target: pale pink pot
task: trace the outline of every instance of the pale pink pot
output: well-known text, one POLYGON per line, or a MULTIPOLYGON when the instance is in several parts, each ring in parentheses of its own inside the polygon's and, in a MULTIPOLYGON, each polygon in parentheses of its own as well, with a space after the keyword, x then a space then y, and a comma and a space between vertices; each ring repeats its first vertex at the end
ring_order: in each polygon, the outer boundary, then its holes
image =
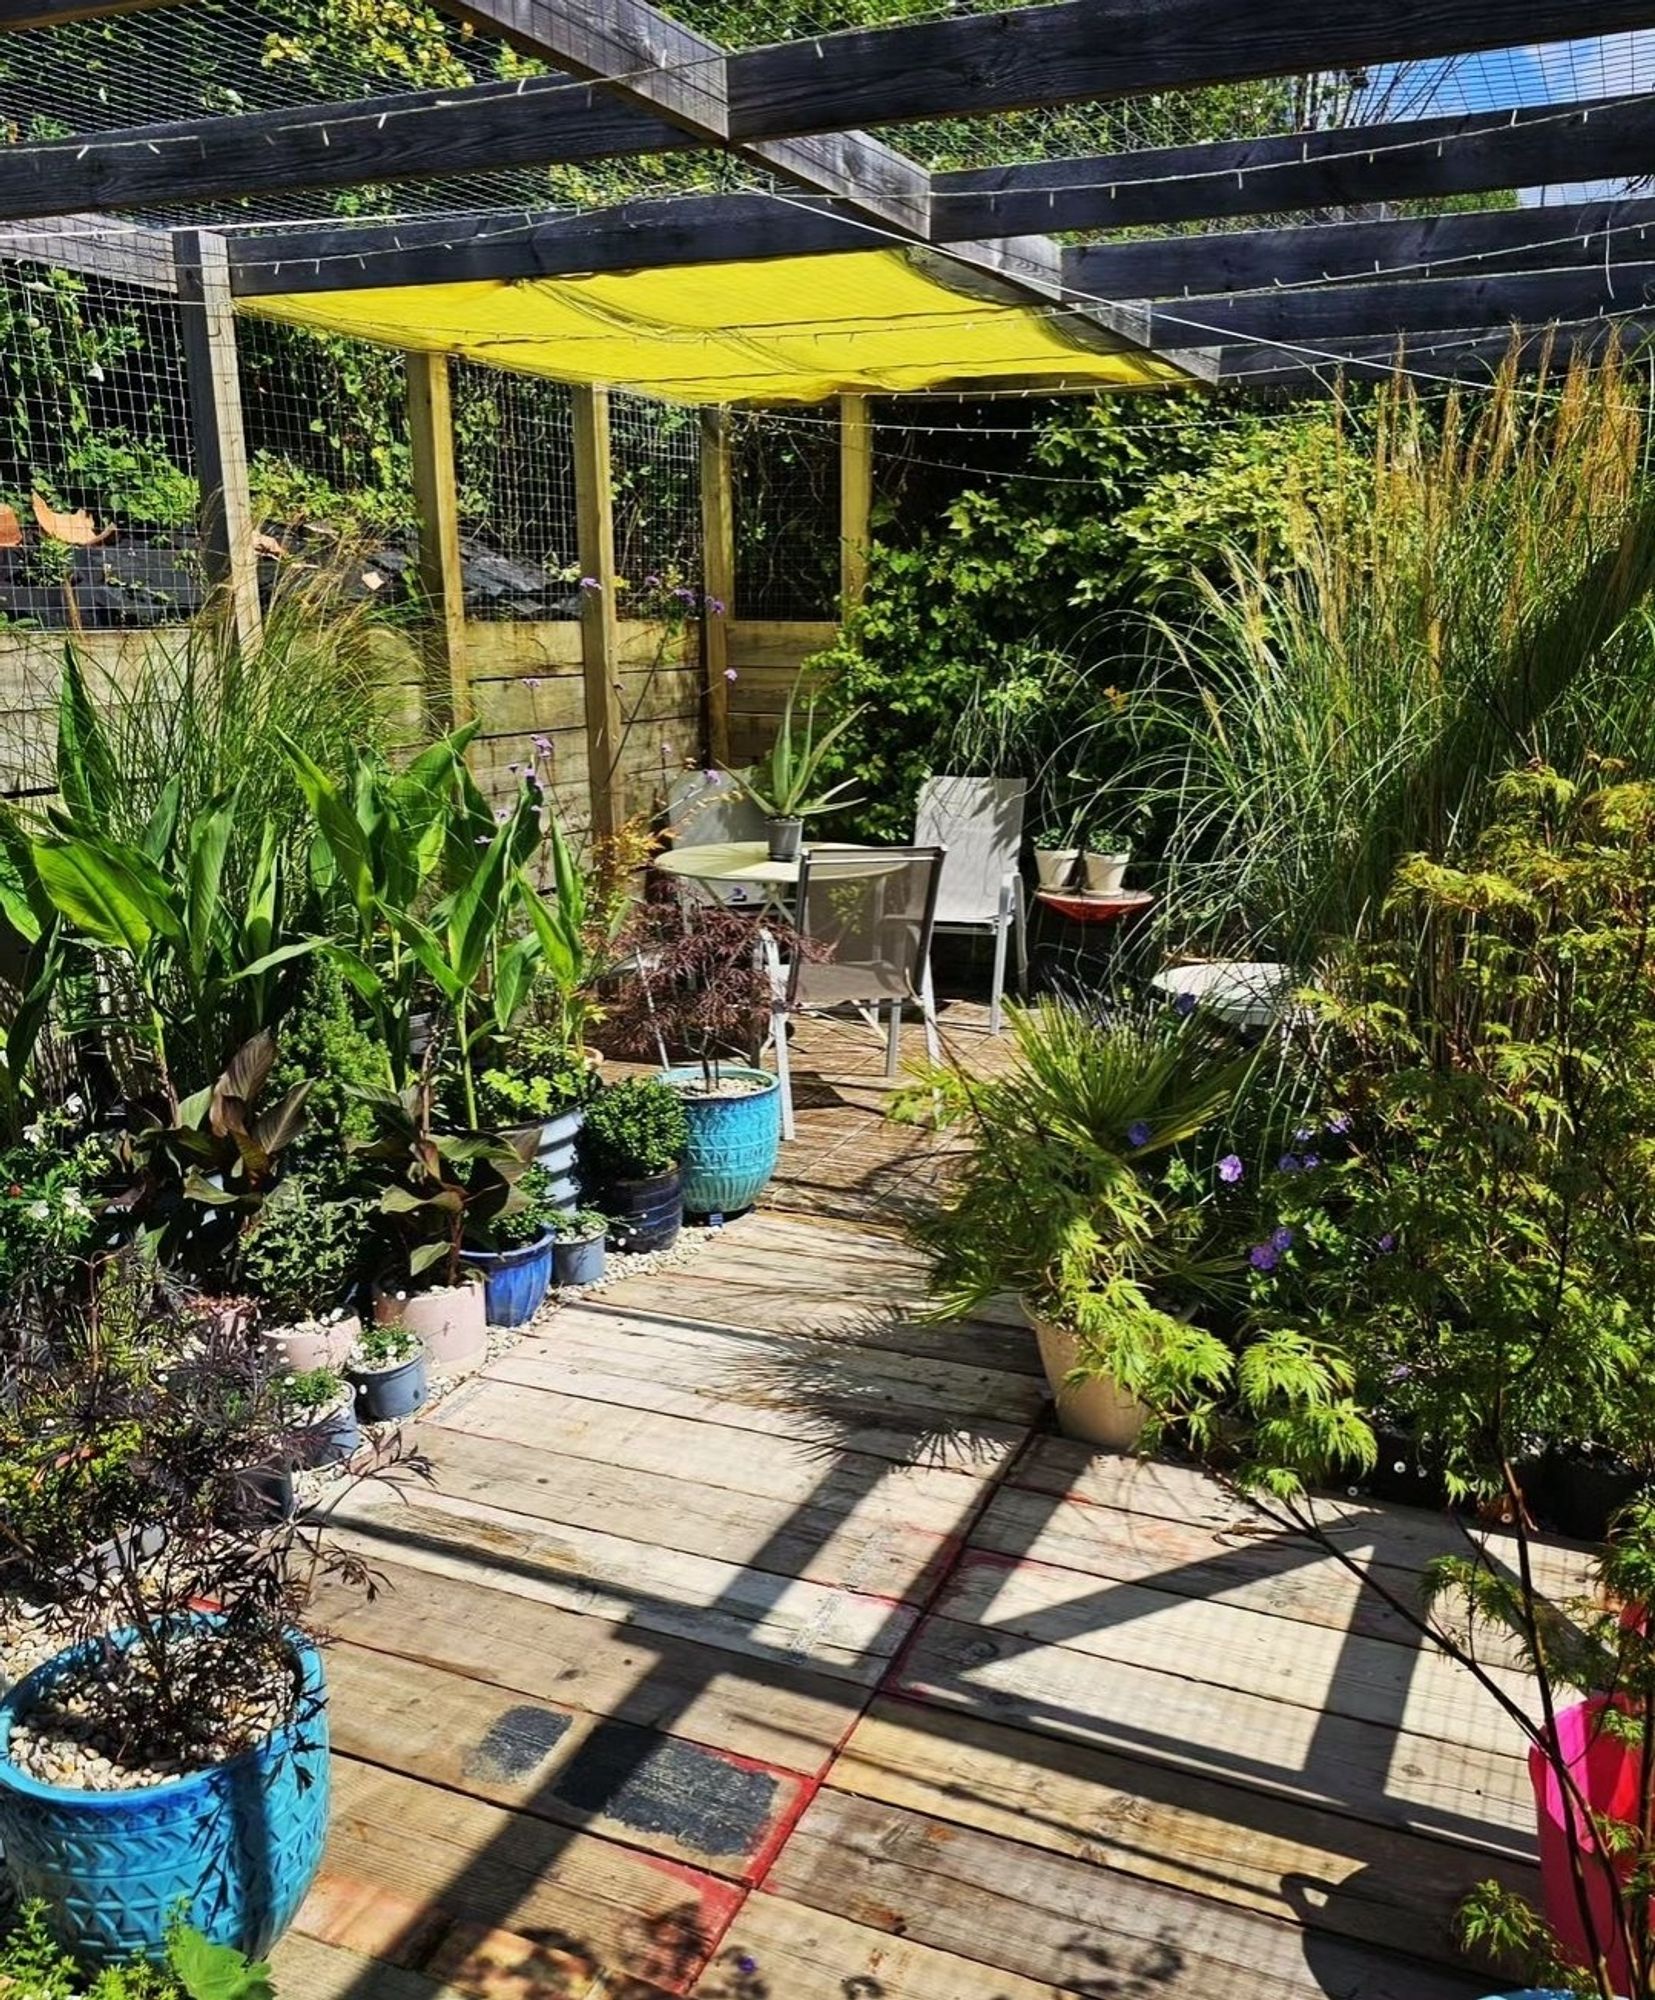
POLYGON ((361 1323, 358 1315, 350 1313, 331 1321, 307 1321, 288 1326, 260 1329, 261 1343, 277 1365, 292 1373, 301 1374, 324 1367, 342 1371, 360 1335, 361 1323))
POLYGON ((484 1287, 480 1282, 438 1287, 402 1294, 384 1289, 375 1293, 374 1318, 377 1325, 397 1324, 420 1336, 434 1373, 451 1379, 474 1372, 486 1358, 487 1330, 484 1287))

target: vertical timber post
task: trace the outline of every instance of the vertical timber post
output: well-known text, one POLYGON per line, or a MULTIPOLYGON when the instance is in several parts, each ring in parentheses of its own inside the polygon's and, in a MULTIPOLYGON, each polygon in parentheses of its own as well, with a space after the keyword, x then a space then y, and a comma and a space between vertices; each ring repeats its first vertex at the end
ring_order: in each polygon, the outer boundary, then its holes
POLYGON ((862 603, 867 580, 872 494, 872 433, 868 396, 858 394, 841 395, 840 468, 841 617, 846 617, 862 603))
POLYGON ((451 370, 446 354, 409 352, 405 355, 413 479, 419 527, 419 581, 432 620, 427 680, 427 708, 441 707, 447 728, 458 727, 473 718, 474 708, 467 656, 453 424, 451 370))
POLYGON ((608 389, 576 385, 571 389, 578 557, 582 573, 580 616, 591 820, 595 837, 612 838, 625 820, 617 768, 622 736, 608 389))
POLYGON ((199 533, 205 579, 211 593, 225 603, 241 648, 251 651, 262 637, 262 616, 227 245, 223 237, 210 231, 185 231, 174 237, 174 262, 200 502, 199 533))
POLYGON ((728 623, 734 601, 735 555, 729 416, 722 408, 707 408, 701 412, 700 447, 700 486, 703 550, 703 610, 702 629, 708 754, 714 765, 727 766, 730 760, 728 623))

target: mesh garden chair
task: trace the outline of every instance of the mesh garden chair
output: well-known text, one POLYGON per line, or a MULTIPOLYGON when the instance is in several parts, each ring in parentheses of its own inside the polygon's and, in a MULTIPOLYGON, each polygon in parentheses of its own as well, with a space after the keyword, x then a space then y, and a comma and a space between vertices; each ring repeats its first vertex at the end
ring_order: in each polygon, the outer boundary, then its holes
POLYGON ((935 927, 958 931, 992 931, 995 941, 988 1030, 1000 1033, 1009 940, 1015 937, 1019 992, 1027 995, 1028 957, 1023 883, 1019 866, 1027 786, 1024 780, 938 774, 926 781, 920 792, 916 812, 916 844, 938 844, 948 852, 938 897, 935 927))
POLYGON ((940 846, 806 851, 801 861, 794 924, 809 946, 787 965, 773 964, 776 995, 773 1017, 777 1072, 781 1079, 784 1134, 794 1136, 787 1026, 789 1014, 850 1008, 866 1014, 882 1008, 886 1014, 886 1076, 899 1075, 902 1008, 911 999, 921 1006, 928 1049, 933 1061, 941 1059, 929 972, 929 950, 945 853, 940 846))

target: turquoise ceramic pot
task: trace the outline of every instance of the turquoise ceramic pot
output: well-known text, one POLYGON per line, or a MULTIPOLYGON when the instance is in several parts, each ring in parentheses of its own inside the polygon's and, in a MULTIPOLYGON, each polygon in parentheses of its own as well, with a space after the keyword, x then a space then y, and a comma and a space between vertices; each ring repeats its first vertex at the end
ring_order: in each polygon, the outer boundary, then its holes
POLYGON ((319 1868, 328 1820, 329 1762, 325 1688, 320 1657, 297 1637, 292 1646, 302 1685, 295 1719, 253 1750, 222 1764, 152 1787, 120 1792, 95 1792, 41 1784, 13 1766, 8 1753, 11 1730, 55 1680, 97 1652, 97 1641, 64 1651, 18 1683, 0 1703, 0 1834, 7 1874, 19 1900, 44 1899, 51 1929, 66 1949, 89 1966, 158 1951, 178 1914, 212 1940, 260 1958, 291 1923, 319 1868))
POLYGON ((681 1088, 689 1129, 689 1142, 683 1167, 683 1196, 686 1213, 699 1216, 735 1214, 752 1206, 776 1170, 781 1134, 779 1079, 766 1070, 723 1064, 718 1071, 723 1078, 757 1086, 747 1095, 724 1097, 696 1095, 693 1088, 704 1083, 700 1065, 681 1066, 664 1071, 664 1080, 681 1088))

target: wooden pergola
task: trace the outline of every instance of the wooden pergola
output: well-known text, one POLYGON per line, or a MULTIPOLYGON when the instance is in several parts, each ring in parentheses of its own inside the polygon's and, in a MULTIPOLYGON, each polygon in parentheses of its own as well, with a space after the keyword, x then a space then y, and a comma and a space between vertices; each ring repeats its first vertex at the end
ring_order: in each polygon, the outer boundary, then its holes
MULTIPOLYGON (((1484 372, 1522 327, 1532 355, 1655 327, 1655 199, 1625 198, 1387 220, 1384 204, 1638 178, 1655 168, 1655 96, 1629 96, 935 174, 867 128, 1334 70, 1348 71, 1655 26, 1655 0, 1567 1, 1469 0, 1078 0, 844 32, 754 49, 727 51, 643 0, 439 0, 443 8, 556 69, 525 79, 100 132, 0 149, 0 255, 51 262, 176 293, 184 315, 210 567, 250 631, 260 617, 235 364, 235 307, 274 296, 568 277, 904 247, 953 283, 1032 305, 1075 336, 1167 358, 1194 381, 1303 385, 1334 369, 1389 370, 1400 353, 1438 377, 1484 372), (634 201, 585 213, 508 211, 174 232, 120 221, 125 210, 686 150, 715 151, 774 178, 772 189, 634 201), (1304 223, 1171 234, 1187 225, 1296 213, 1304 223), (1114 232, 1107 240, 1061 244, 1051 232, 1114 232)), ((456 715, 466 712, 447 360, 441 352, 409 357, 425 586, 450 666, 456 715)), ((574 388, 581 565, 596 578, 612 573, 606 390, 586 382, 574 388)), ((593 591, 583 610, 596 823, 613 811, 596 781, 616 742, 613 593, 593 591)), ((733 551, 725 428, 711 410, 703 426, 707 594, 727 598, 733 551)), ((868 448, 866 400, 845 398, 845 590, 854 597, 865 536, 868 448)), ((0 30, 16 33, 190 0, 0 0, 0 30)), ((717 620, 707 630, 710 748, 725 746, 717 620)))

